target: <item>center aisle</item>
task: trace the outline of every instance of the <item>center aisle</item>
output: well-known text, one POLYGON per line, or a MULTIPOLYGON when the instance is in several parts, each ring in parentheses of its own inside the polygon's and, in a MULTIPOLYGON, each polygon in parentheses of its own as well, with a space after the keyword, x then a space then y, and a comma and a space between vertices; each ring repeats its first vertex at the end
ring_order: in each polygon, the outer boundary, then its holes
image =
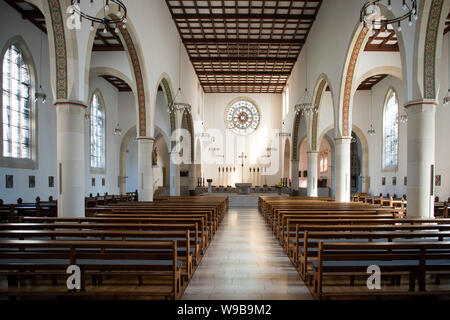
POLYGON ((294 267, 291 263, 262 217, 256 208, 230 208, 219 228, 205 255, 190 282, 182 298, 186 300, 212 300, 216 299, 225 300, 253 299, 257 300, 264 299, 271 300, 281 299, 285 300, 292 299, 312 299, 308 289, 302 281, 294 267))

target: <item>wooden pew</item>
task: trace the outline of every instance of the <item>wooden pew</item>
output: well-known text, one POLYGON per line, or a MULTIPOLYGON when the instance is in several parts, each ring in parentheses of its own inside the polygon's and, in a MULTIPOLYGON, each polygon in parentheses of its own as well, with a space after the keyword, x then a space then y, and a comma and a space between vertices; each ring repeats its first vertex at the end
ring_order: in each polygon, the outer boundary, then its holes
POLYGON ((413 232, 407 231, 381 231, 376 233, 364 231, 349 232, 345 231, 335 231, 331 232, 315 231, 309 231, 307 230, 303 232, 303 240, 296 239, 296 250, 299 256, 298 270, 302 278, 305 282, 311 280, 311 273, 309 264, 310 260, 317 260, 317 250, 319 241, 346 242, 371 242, 382 241, 386 242, 405 241, 446 241, 450 240, 450 232, 422 231, 417 231, 413 232))
MULTIPOLYGON (((318 245, 318 259, 313 263, 313 295, 318 299, 331 298, 335 296, 346 297, 359 297, 363 294, 371 296, 377 296, 377 291, 365 289, 337 293, 331 292, 324 292, 324 281, 333 276, 354 276, 362 273, 367 278, 367 268, 371 265, 377 265, 381 270, 381 276, 404 274, 409 275, 409 291, 415 295, 425 294, 430 295, 430 291, 426 293, 426 275, 432 272, 436 274, 447 273, 450 268, 450 262, 448 258, 450 251, 450 241, 423 242, 378 242, 374 243, 352 242, 326 242, 320 241, 318 245), (419 292, 414 292, 416 279, 418 283, 419 292)), ((450 291, 445 290, 432 293, 437 296, 449 295, 450 291)), ((392 295, 402 296, 404 291, 388 292, 392 295)))
POLYGON ((0 258, 3 262, 0 266, 0 275, 8 276, 9 282, 7 288, 0 288, 0 295, 8 297, 24 297, 41 298, 45 297, 100 298, 123 297, 179 299, 182 293, 180 266, 181 262, 177 255, 177 241, 93 241, 89 240, 77 241, 37 240, 0 240, 0 258), (82 291, 68 291, 66 285, 67 274, 66 270, 69 265, 78 265, 81 270, 82 291), (122 281, 131 277, 144 277, 151 282, 136 287, 136 283, 125 286, 122 281), (89 276, 99 276, 108 278, 108 284, 104 286, 94 283, 88 284, 87 280, 89 276), (37 278, 42 276, 53 277, 53 285, 47 286, 40 283, 37 278), (31 277, 37 285, 25 286, 20 285, 22 276, 31 277), (56 281, 58 277, 64 279, 59 286, 56 281))
POLYGON ((189 230, 183 231, 134 231, 112 230, 24 230, 2 230, 0 233, 0 239, 19 240, 90 240, 113 241, 129 241, 133 240, 144 241, 177 241, 177 247, 179 259, 183 261, 182 267, 185 272, 186 279, 188 282, 194 271, 193 259, 196 255, 195 243, 191 241, 189 230))
POLYGON ((171 216, 169 215, 157 215, 155 216, 129 217, 106 217, 84 218, 25 218, 21 219, 21 222, 28 223, 58 223, 71 223, 86 224, 99 223, 108 224, 112 223, 119 224, 130 224, 134 225, 149 224, 184 224, 182 223, 191 224, 198 224, 198 232, 201 246, 198 254, 204 253, 209 243, 207 241, 207 232, 205 229, 204 217, 199 216, 180 217, 176 215, 171 216))

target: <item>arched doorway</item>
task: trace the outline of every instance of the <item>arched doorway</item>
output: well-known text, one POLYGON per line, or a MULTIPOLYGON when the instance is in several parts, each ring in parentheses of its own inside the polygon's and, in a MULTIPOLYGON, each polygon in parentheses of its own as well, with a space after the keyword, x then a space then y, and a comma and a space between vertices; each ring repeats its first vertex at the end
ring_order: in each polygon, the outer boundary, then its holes
POLYGON ((137 170, 138 156, 138 144, 136 139, 137 135, 136 130, 136 126, 131 127, 122 138, 120 153, 120 174, 119 178, 120 192, 121 194, 125 194, 128 192, 135 192, 138 188, 138 174, 137 170))
POLYGON ((290 150, 291 148, 290 141, 291 140, 287 139, 285 141, 284 153, 283 164, 283 178, 290 179, 291 172, 291 168, 290 163, 291 165, 291 159, 290 150))
POLYGON ((351 178, 350 183, 351 181, 350 189, 351 187, 351 194, 360 193, 362 192, 362 173, 361 169, 362 159, 362 150, 361 141, 358 136, 352 131, 351 152, 351 162, 350 166, 351 178))
POLYGON ((168 144, 166 138, 160 130, 155 126, 155 139, 153 152, 152 157, 152 161, 154 184, 154 196, 168 196, 170 193, 169 187, 170 179, 170 159, 168 149, 168 144))

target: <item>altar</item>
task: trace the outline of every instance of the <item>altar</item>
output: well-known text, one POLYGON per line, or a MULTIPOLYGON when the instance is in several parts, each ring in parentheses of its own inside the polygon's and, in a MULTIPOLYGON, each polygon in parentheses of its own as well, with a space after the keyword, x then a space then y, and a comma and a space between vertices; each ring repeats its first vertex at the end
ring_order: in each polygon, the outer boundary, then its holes
POLYGON ((249 195, 250 193, 250 189, 252 186, 252 184, 250 183, 236 183, 235 185, 237 190, 237 194, 244 195, 249 195))

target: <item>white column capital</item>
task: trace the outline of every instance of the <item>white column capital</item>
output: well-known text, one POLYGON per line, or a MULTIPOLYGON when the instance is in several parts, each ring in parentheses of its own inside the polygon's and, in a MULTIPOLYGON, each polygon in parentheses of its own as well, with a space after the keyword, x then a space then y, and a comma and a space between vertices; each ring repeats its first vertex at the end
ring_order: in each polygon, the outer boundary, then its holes
POLYGON ((422 106, 426 105, 433 106, 438 106, 439 104, 439 102, 437 100, 433 99, 417 99, 419 100, 414 100, 407 102, 404 104, 404 108, 408 108, 416 106, 422 106))
POLYGON ((138 141, 149 141, 154 142, 155 140, 156 139, 152 137, 140 136, 135 139, 138 141))
POLYGON ((54 102, 55 107, 57 107, 63 105, 77 106, 83 108, 89 108, 89 107, 85 102, 77 100, 71 100, 63 99, 59 99, 54 102))
POLYGON ((352 140, 352 137, 350 136, 344 136, 340 137, 334 137, 334 140, 337 141, 341 141, 352 140))

